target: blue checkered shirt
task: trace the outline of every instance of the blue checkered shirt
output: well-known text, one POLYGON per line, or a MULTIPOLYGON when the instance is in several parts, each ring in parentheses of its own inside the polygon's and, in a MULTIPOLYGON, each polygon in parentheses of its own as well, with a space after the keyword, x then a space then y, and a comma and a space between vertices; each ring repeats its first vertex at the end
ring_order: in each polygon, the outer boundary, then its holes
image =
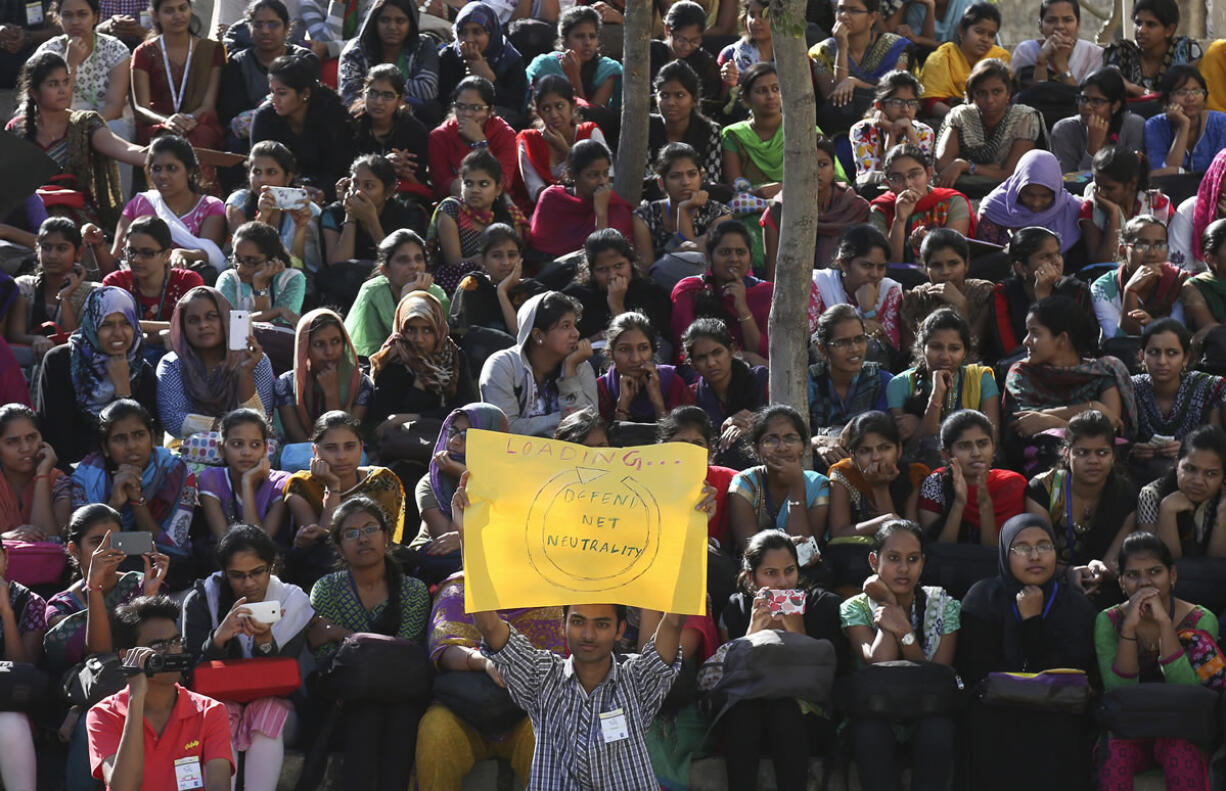
POLYGON ((512 626, 509 640, 499 652, 490 652, 487 645, 482 647, 506 683, 513 701, 528 713, 534 728, 536 740, 528 791, 658 791, 658 786, 644 739, 681 666, 681 650, 671 666, 665 663, 655 649, 654 638, 644 646, 643 653, 616 657, 607 676, 589 695, 574 672, 573 660, 536 648, 512 626), (606 744, 603 738, 599 714, 620 709, 625 716, 629 738, 606 744))

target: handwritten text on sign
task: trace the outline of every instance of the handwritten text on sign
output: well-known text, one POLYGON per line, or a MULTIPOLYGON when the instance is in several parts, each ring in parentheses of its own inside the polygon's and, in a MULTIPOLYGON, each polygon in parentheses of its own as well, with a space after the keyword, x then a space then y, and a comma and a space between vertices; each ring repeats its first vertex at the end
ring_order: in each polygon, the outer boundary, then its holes
POLYGON ((703 449, 681 443, 629 448, 593 448, 541 438, 470 429, 467 438, 466 460, 470 470, 469 493, 472 504, 465 517, 466 608, 470 611, 583 603, 620 603, 674 612, 701 613, 705 604, 706 516, 696 509, 707 468, 703 449))

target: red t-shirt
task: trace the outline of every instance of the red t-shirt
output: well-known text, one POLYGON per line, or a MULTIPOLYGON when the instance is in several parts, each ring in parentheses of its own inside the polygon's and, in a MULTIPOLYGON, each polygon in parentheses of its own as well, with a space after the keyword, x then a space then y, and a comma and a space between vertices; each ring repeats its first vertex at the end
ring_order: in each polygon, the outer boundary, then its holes
POLYGON ((709 465, 706 482, 716 489, 716 511, 708 520, 708 536, 719 541, 721 547, 730 552, 735 553, 735 548, 730 545, 729 520, 726 504, 728 489, 733 477, 737 474, 736 470, 720 466, 709 465))
POLYGON ((131 270, 116 270, 103 277, 103 285, 119 287, 131 293, 137 300, 139 307, 139 316, 142 321, 170 321, 175 307, 180 298, 194 287, 204 285, 204 281, 199 273, 191 270, 170 268, 163 295, 147 296, 142 293, 137 285, 134 274, 131 270))
MULTIPOLYGON (((147 720, 144 724, 144 766, 141 786, 144 791, 178 791, 176 760, 195 757, 201 778, 209 761, 219 758, 229 760, 231 775, 235 767, 230 738, 229 718, 225 706, 220 702, 176 685, 178 696, 173 710, 161 735, 156 734, 147 720)), ((93 777, 101 781, 103 761, 118 752, 128 708, 129 690, 125 689, 116 694, 105 698, 87 713, 87 727, 90 765, 93 777)))

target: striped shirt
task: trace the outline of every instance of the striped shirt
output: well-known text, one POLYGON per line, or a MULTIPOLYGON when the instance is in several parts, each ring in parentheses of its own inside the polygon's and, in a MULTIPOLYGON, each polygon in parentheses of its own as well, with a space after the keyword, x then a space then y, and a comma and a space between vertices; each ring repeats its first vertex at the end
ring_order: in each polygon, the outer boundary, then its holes
POLYGON ((511 627, 507 643, 498 653, 482 647, 505 682, 513 700, 530 716, 536 738, 528 791, 584 791, 588 790, 655 791, 659 789, 644 739, 679 670, 682 660, 680 649, 672 665, 667 665, 656 651, 653 637, 645 646, 642 654, 615 656, 607 676, 589 695, 574 672, 573 657, 563 658, 551 652, 535 649, 527 638, 511 627), (629 737, 606 744, 603 735, 600 714, 621 710, 629 737))

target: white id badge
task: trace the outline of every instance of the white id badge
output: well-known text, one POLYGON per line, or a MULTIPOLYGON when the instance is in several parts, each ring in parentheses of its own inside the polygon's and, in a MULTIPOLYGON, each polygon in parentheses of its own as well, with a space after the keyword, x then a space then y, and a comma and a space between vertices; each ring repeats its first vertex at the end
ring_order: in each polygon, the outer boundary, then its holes
POLYGON ((600 722, 604 743, 608 744, 629 738, 628 727, 625 715, 622 708, 618 708, 611 711, 600 713, 600 722))
POLYGON ((194 789, 200 789, 204 788, 200 759, 197 755, 177 759, 174 764, 177 791, 190 791, 194 789))
POLYGON ((44 20, 43 6, 41 2, 28 2, 25 4, 26 12, 26 23, 30 26, 41 25, 44 20))

